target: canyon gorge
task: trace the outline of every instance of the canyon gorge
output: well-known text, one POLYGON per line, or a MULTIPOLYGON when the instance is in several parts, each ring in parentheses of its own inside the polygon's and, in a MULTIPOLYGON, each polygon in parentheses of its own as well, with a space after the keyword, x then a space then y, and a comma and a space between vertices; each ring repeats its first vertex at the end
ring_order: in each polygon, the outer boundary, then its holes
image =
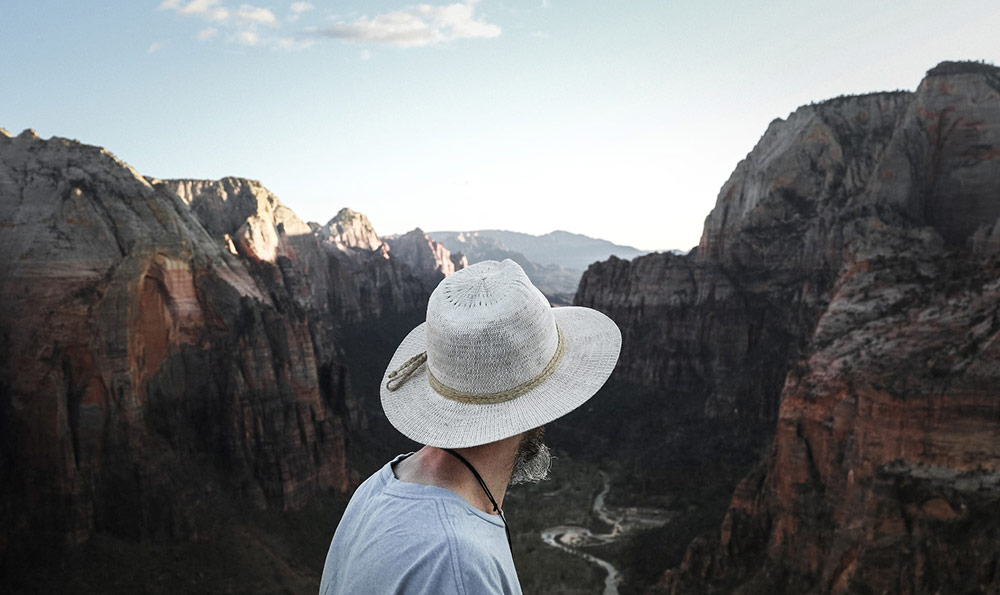
POLYGON ((764 448, 763 460, 738 484, 720 529, 693 540, 681 564, 664 575, 658 589, 672 593, 995 593, 1000 586, 1000 514, 1000 263, 1000 69, 978 63, 943 63, 928 72, 916 91, 843 97, 803 107, 772 124, 722 188, 696 251, 686 256, 658 254, 591 265, 581 282, 576 302, 607 311, 622 327, 626 352, 616 373, 638 384, 658 387, 666 400, 682 404, 679 416, 701 420, 714 432, 739 436, 742 428, 758 428, 748 441, 764 448))
MULTIPOLYGON (((546 430, 577 477, 614 467, 579 495, 580 519, 540 519, 536 527, 587 527, 594 494, 625 499, 612 508, 655 505, 669 513, 634 546, 610 552, 625 576, 621 593, 997 593, 1000 588, 1000 188, 1000 69, 976 62, 944 62, 931 69, 915 90, 840 97, 801 107, 771 126, 723 185, 695 250, 609 257, 588 265, 570 297, 578 269, 524 258, 524 270, 545 277, 548 298, 602 310, 623 330, 622 355, 610 383, 593 401, 546 430)), ((63 138, 0 132, 0 506, 0 570, 12 577, 51 557, 112 537, 116 544, 220 543, 236 524, 273 550, 263 518, 304 519, 325 501, 341 501, 387 457, 410 448, 382 418, 376 388, 386 361, 402 336, 422 319, 429 294, 443 277, 489 254, 524 255, 518 240, 441 231, 380 237, 364 214, 344 208, 325 224, 305 222, 259 182, 241 178, 201 180, 147 178, 106 150, 63 138)), ((308 592, 319 576, 284 560, 263 589, 308 592)), ((517 563, 542 546, 537 532, 515 538, 517 563)), ((40 580, 32 574, 11 587, 34 593, 40 580)), ((99 576, 92 591, 126 592, 99 576)), ((575 592, 555 577, 547 592, 575 592)), ((333 528, 318 526, 317 547, 333 528)))

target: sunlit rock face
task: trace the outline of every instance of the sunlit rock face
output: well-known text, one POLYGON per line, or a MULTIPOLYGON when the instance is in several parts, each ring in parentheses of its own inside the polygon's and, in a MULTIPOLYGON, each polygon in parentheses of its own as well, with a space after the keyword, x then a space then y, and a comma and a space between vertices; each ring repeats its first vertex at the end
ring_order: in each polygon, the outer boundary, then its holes
POLYGON ((344 252, 357 251, 367 252, 376 251, 387 252, 386 248, 371 223, 365 215, 347 208, 343 208, 324 226, 316 228, 316 233, 324 242, 344 252))
POLYGON ((764 465, 740 484, 720 532, 693 542, 682 566, 667 573, 660 587, 669 593, 883 593, 990 592, 1000 587, 1000 517, 1000 306, 997 238, 1000 204, 1000 70, 980 64, 945 63, 931 70, 915 92, 845 97, 799 108, 785 120, 776 120, 722 188, 695 253, 683 257, 661 254, 594 264, 581 281, 576 302, 606 310, 624 331, 621 377, 654 387, 725 427, 765 419, 774 427, 773 445, 764 465))
POLYGON ((389 254, 389 246, 380 239, 371 223, 365 215, 345 208, 323 226, 312 224, 315 235, 327 256, 327 274, 330 284, 337 289, 330 292, 330 311, 346 324, 358 324, 390 314, 425 310, 428 297, 433 287, 428 288, 419 273, 414 272, 405 260, 389 254))
POLYGON ((231 506, 294 509, 325 495, 348 490, 357 479, 345 457, 345 436, 364 422, 345 362, 342 330, 386 313, 421 311, 429 292, 405 266, 389 259, 367 220, 333 240, 303 222, 258 182, 235 178, 210 181, 147 179, 103 149, 57 138, 42 140, 28 130, 19 136, 0 136, 0 390, 0 558, 30 543, 78 543, 98 531, 135 539, 169 537, 210 539, 231 506))
POLYGON ((416 275, 423 279, 427 286, 433 288, 446 276, 467 265, 467 261, 460 253, 452 254, 443 244, 432 239, 419 228, 399 236, 388 236, 384 239, 390 249, 392 256, 407 264, 416 275))

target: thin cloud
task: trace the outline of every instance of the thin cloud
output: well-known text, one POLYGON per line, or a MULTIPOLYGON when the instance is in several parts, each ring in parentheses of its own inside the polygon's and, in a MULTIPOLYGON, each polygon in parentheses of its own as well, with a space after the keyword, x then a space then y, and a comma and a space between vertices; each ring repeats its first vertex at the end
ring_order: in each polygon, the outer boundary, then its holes
POLYGON ((220 0, 191 0, 185 3, 180 0, 163 0, 157 8, 161 10, 173 10, 179 14, 185 16, 197 16, 212 21, 223 22, 229 19, 231 15, 230 11, 225 7, 219 6, 220 0))
POLYGON ((231 8, 222 4, 222 0, 162 0, 158 6, 158 10, 168 10, 184 17, 192 17, 211 22, 213 26, 202 28, 195 36, 198 40, 203 41, 215 38, 220 32, 225 31, 225 41, 248 46, 265 46, 285 48, 301 48, 310 46, 314 41, 298 42, 291 38, 265 35, 259 29, 264 26, 274 28, 280 27, 280 21, 270 9, 242 3, 238 8, 231 8))
POLYGON ((242 23, 253 23, 274 26, 278 26, 278 21, 274 14, 269 10, 265 8, 250 6, 252 5, 242 4, 236 14, 237 20, 242 23))
POLYGON ((420 5, 377 15, 371 18, 364 16, 350 22, 339 22, 331 26, 312 30, 315 35, 362 43, 373 43, 409 47, 436 45, 458 39, 498 37, 501 33, 501 27, 476 17, 473 2, 440 6, 420 5))
POLYGON ((315 8, 310 2, 295 2, 290 5, 291 15, 287 17, 287 22, 295 22, 301 17, 302 13, 306 12, 315 8))
POLYGON ((236 41, 244 45, 253 46, 258 44, 261 40, 257 32, 250 30, 244 30, 237 33, 234 37, 236 41))
POLYGON ((549 38, 549 34, 545 32, 541 31, 536 31, 532 33, 531 32, 531 37, 537 38, 540 39, 547 39, 549 38))
POLYGON ((150 44, 147 50, 147 54, 151 54, 161 49, 165 45, 161 42, 157 41, 150 44))

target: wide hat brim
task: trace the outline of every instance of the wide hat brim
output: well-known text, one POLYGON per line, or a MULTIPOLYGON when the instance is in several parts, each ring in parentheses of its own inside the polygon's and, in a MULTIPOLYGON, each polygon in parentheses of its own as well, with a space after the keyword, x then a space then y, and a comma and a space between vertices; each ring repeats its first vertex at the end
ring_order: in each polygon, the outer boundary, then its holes
POLYGON ((552 309, 552 314, 563 336, 564 352, 555 370, 544 381, 518 397, 501 403, 473 404, 447 399, 433 389, 428 380, 426 363, 422 365, 394 391, 387 390, 388 374, 402 365, 408 359, 426 350, 426 322, 419 325, 410 332, 396 350, 383 377, 380 392, 383 409, 390 423, 405 436, 421 444, 444 448, 463 448, 485 444, 513 436, 548 423, 572 411, 588 400, 603 386, 615 367, 621 349, 621 334, 616 324, 603 313, 584 307, 561 307, 552 309))

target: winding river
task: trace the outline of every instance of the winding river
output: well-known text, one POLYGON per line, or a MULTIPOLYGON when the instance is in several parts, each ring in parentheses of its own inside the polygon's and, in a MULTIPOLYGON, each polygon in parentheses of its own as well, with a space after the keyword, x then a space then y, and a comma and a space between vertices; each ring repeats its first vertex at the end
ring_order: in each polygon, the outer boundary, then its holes
POLYGON ((663 509, 630 507, 618 509, 608 509, 604 501, 610 489, 610 480, 607 474, 601 471, 603 487, 594 500, 592 508, 594 515, 612 528, 608 533, 596 534, 584 527, 563 525, 548 528, 541 533, 541 538, 546 544, 580 557, 602 568, 606 573, 603 595, 618 595, 618 586, 621 580, 621 573, 612 564, 581 549, 588 546, 610 543, 636 530, 657 527, 669 522, 671 513, 663 509))

